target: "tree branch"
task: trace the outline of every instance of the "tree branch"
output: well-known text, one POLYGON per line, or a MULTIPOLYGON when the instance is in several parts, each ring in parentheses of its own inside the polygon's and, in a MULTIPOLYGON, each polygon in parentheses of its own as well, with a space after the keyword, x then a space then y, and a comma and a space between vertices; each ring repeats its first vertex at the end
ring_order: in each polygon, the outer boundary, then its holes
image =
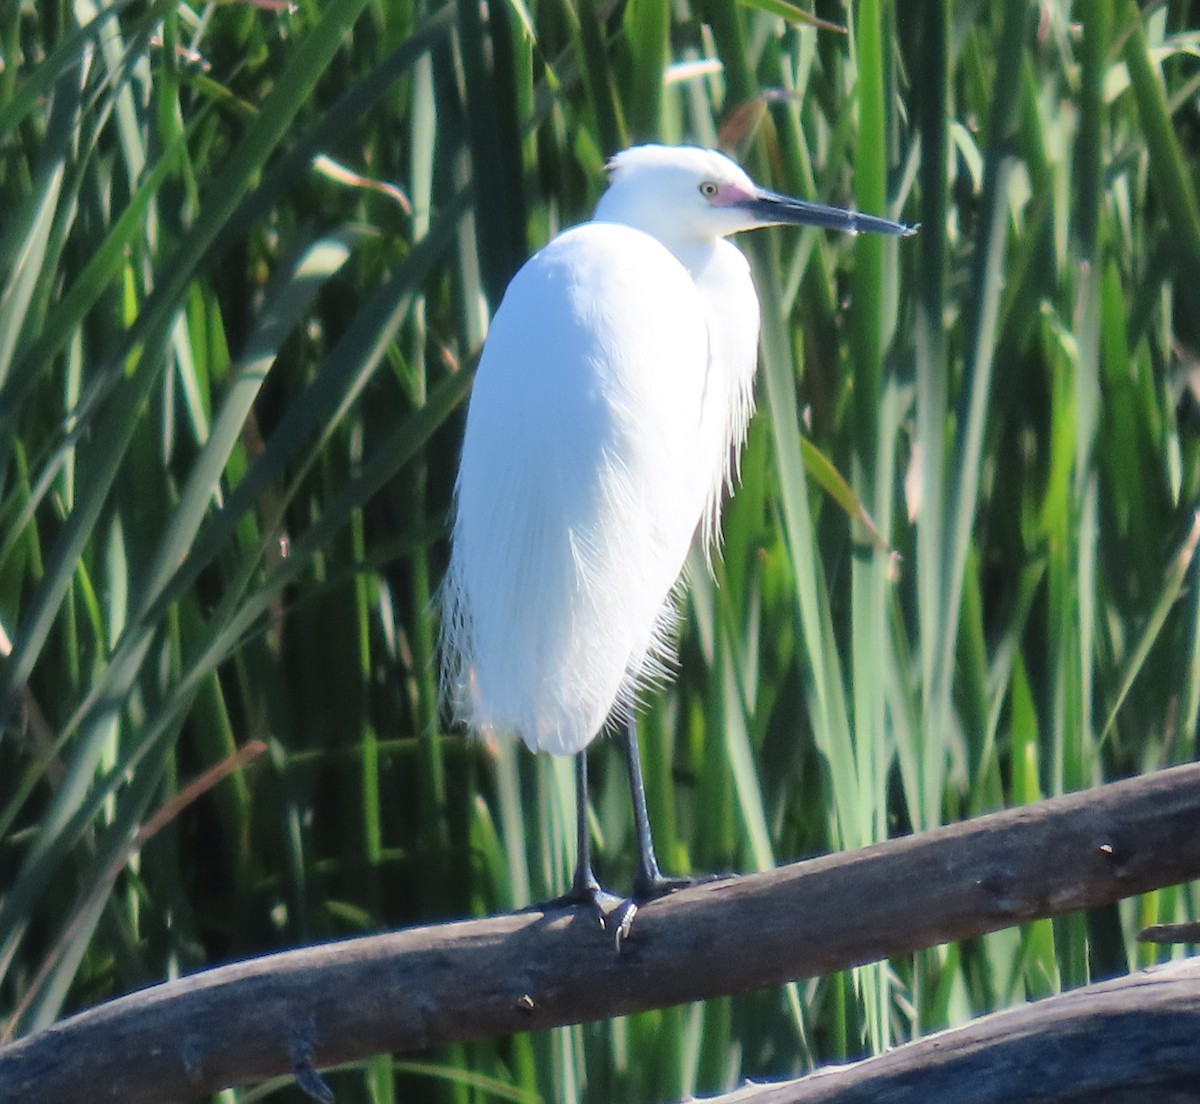
POLYGON ((0 1104, 51 1104, 111 1097, 132 1104, 181 1100, 289 1071, 297 1064, 331 1065, 386 1051, 403 1051, 608 1017, 729 994, 831 971, 1114 900, 1200 876, 1200 765, 1192 764, 862 849, 690 889, 642 908, 620 955, 587 911, 529 912, 410 930, 278 954, 212 970, 114 1000, 0 1049, 0 1104))
POLYGON ((1186 1104, 1200 1099, 1200 959, 1188 959, 980 1018, 960 1028, 936 1034, 857 1064, 826 1069, 794 1081, 750 1086, 705 1104, 883 1104, 916 1101, 926 1104, 1002 1104, 1035 1098, 1041 1104, 1186 1104))

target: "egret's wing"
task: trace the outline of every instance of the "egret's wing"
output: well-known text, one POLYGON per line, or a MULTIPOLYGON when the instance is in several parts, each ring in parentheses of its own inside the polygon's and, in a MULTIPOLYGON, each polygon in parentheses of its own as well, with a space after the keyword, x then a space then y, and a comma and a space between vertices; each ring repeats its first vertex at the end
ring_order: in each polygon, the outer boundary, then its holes
POLYGON ((652 237, 627 227, 592 222, 564 234, 531 259, 515 277, 493 322, 472 394, 458 484, 452 556, 444 593, 443 641, 448 682, 457 713, 474 728, 521 735, 531 747, 562 753, 579 751, 597 734, 615 704, 625 708, 669 648, 663 639, 664 611, 713 484, 713 464, 725 462, 712 443, 716 399, 708 386, 709 342, 704 310, 692 279, 678 261, 652 237))

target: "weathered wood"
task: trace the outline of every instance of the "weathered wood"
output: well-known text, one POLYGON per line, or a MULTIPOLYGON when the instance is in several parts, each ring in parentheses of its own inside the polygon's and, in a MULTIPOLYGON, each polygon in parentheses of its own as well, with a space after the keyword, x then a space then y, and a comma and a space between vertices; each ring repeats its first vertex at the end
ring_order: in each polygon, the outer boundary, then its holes
POLYGON ((987 1016, 954 1030, 942 1032, 854 1065, 826 1069, 795 1081, 750 1086, 704 1104, 963 1104, 1004 1104, 1033 1100, 1043 1104, 1190 1104, 1200 1101, 1200 959, 1189 959, 987 1016))
POLYGON ((613 1016, 777 984, 1117 899, 1200 876, 1200 765, 1193 764, 839 855, 823 857, 762 874, 699 886, 643 908, 621 955, 587 911, 517 914, 410 930, 300 950, 226 966, 114 1000, 0 1050, 0 1103, 45 1104, 113 1099, 129 1104, 182 1100, 285 1072, 307 1052, 317 1065, 613 1016))
POLYGON ((1178 923, 1151 925, 1141 930, 1138 937, 1139 941, 1158 943, 1173 943, 1200 942, 1200 922, 1182 922, 1178 923))

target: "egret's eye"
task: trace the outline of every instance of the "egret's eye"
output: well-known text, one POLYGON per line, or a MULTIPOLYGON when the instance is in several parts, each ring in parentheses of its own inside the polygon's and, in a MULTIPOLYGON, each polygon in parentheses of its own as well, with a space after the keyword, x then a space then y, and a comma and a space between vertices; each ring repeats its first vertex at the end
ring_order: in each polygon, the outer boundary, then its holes
POLYGON ((699 185, 699 190, 702 195, 707 198, 712 198, 718 195, 719 189, 717 184, 707 180, 699 185))

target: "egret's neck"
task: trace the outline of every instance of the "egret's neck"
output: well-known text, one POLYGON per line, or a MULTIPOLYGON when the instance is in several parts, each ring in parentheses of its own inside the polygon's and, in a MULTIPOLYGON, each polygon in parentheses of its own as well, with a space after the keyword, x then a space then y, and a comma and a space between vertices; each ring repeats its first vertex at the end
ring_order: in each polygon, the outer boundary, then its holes
POLYGON ((721 240, 716 238, 708 239, 687 239, 675 242, 663 241, 664 245, 677 257, 695 280, 699 281, 712 264, 717 254, 718 244, 721 240))
POLYGON ((706 489, 707 504, 702 523, 706 544, 714 542, 723 490, 733 477, 733 458, 744 441, 753 405, 753 382, 759 331, 759 305, 746 258, 732 243, 721 237, 697 237, 695 223, 664 209, 662 202, 648 202, 644 194, 636 189, 612 186, 601 198, 594 216, 594 222, 621 224, 643 232, 658 241, 677 258, 691 276, 706 318, 709 346, 701 434, 706 460, 697 467, 703 478, 716 474, 706 489))
POLYGON ((643 209, 639 195, 625 194, 621 189, 612 188, 601 197, 592 221, 619 223, 643 231, 660 242, 679 260, 696 280, 712 262, 719 238, 699 238, 664 221, 661 206, 656 205, 651 209, 643 209))

